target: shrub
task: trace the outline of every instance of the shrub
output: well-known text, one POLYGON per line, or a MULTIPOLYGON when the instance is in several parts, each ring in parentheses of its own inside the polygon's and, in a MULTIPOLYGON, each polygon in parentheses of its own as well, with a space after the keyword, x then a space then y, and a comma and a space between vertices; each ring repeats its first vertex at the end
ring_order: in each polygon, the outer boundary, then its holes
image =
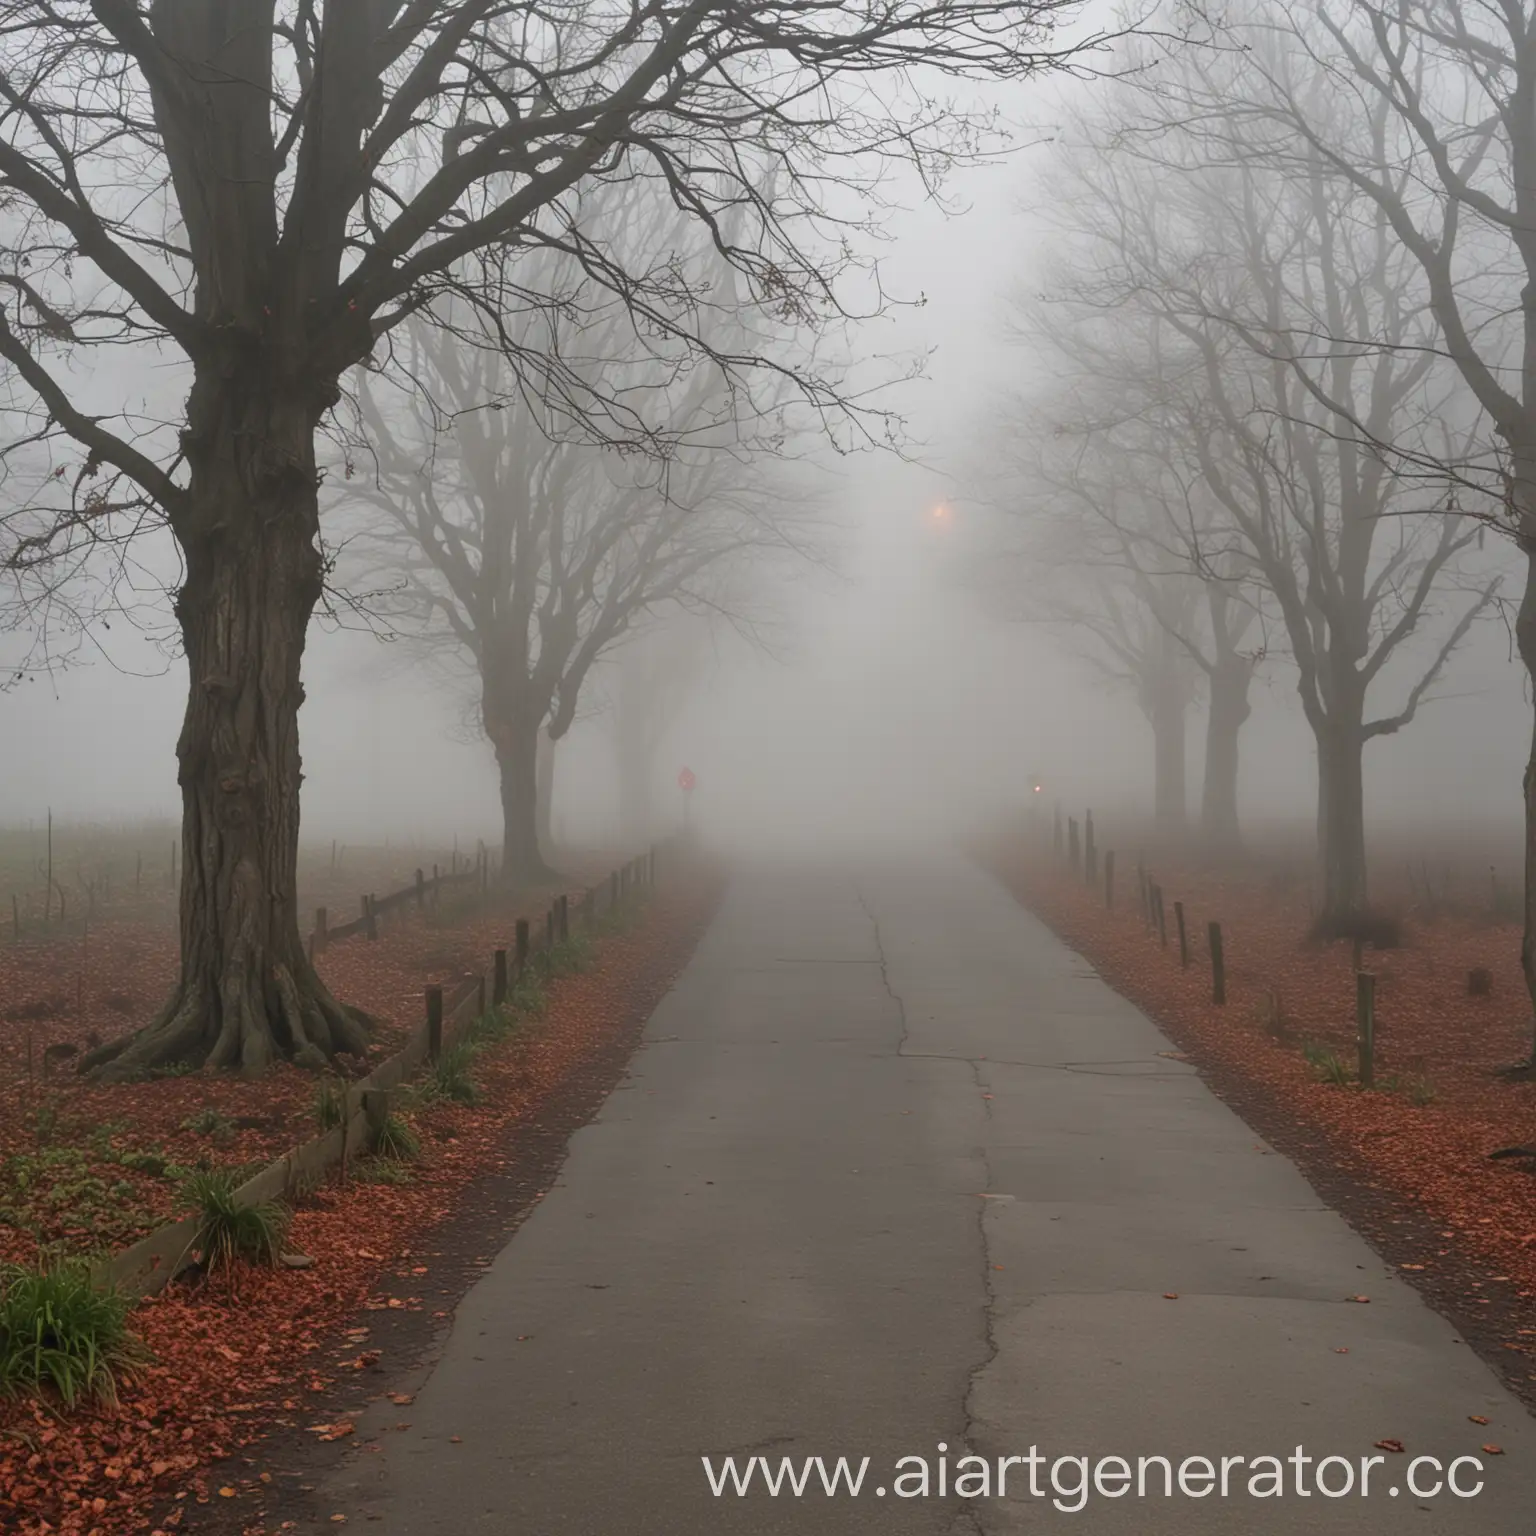
POLYGON ((209 1273, 240 1259, 255 1263, 274 1264, 278 1259, 291 1217, 287 1208, 275 1200, 244 1206, 235 1199, 240 1177, 229 1168, 193 1172, 186 1181, 184 1196, 186 1206, 199 1218, 195 1244, 209 1273))
POLYGON ((69 1408, 85 1397, 115 1404, 119 1381, 135 1376, 149 1356, 127 1323, 132 1303, 118 1293, 94 1288, 88 1266, 78 1260, 32 1268, 9 1266, 0 1272, 0 1393, 12 1397, 52 1390, 69 1408))

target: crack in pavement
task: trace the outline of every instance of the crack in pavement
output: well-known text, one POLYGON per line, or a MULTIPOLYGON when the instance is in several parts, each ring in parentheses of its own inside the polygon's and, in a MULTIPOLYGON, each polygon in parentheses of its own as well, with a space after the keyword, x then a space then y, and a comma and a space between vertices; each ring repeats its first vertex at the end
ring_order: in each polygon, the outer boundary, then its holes
POLYGON ((854 881, 854 894, 871 925, 882 984, 887 995, 897 1008, 900 1025, 900 1034, 897 1047, 897 1056, 905 1056, 909 1031, 905 1003, 892 987, 890 979, 886 953, 878 919, 866 900, 859 882, 854 881))
MULTIPOLYGON (((993 1278, 994 1266, 987 1225, 987 1199, 976 1199, 976 1232, 982 1267, 982 1358, 969 1370, 959 1406, 962 1425, 963 1448, 966 1454, 974 1454, 973 1437, 978 1424, 973 1404, 981 1376, 996 1361, 1001 1351, 995 1328, 1000 1301, 993 1278)), ((905 1001, 892 985, 880 923, 856 881, 855 894, 871 925, 879 961, 881 979, 886 992, 898 1009, 902 1029, 897 1055, 911 1060, 940 1060, 970 1065, 981 1102, 984 1123, 991 1124, 993 1112, 989 1081, 984 1074, 989 1060, 934 1053, 907 1051, 908 1029, 905 1001)), ((980 1510, 974 1505, 959 1506, 948 1536, 985 1536, 980 1510)), ((982 1196, 995 1194, 993 1168, 985 1140, 971 1154, 982 1168, 982 1196)))

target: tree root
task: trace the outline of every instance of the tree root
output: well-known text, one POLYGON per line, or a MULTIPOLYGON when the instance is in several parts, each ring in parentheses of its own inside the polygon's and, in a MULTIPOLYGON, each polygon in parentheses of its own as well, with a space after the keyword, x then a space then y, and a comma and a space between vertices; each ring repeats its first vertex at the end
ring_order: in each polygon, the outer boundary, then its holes
POLYGON ((107 1083, 140 1079, 159 1069, 182 1067, 237 1069, 247 1076, 257 1076, 281 1058, 311 1069, 323 1069, 339 1055, 366 1056, 372 1022, 367 1014, 337 1002, 306 962, 293 968, 278 964, 264 986, 236 967, 217 984, 182 984, 151 1024, 108 1041, 83 1056, 76 1070, 96 1081, 107 1083))

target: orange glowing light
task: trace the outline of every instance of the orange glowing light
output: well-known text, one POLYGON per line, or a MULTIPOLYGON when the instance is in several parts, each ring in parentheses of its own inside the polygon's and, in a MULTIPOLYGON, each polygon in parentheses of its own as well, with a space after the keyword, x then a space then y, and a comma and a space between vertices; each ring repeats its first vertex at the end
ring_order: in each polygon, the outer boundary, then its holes
POLYGON ((951 509, 944 504, 940 504, 933 509, 932 516, 934 521, 941 524, 949 521, 952 517, 951 509))

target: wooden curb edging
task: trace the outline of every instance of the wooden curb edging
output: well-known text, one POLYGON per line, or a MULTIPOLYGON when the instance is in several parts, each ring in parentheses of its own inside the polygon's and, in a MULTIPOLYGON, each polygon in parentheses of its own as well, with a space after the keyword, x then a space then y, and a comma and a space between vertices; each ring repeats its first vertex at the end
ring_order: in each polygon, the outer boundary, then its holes
MULTIPOLYGON (((285 1197, 330 1168, 368 1150, 371 1140, 365 1096, 388 1092, 407 1080, 430 1056, 435 1017, 411 1034, 401 1049, 342 1091, 340 1123, 262 1168, 238 1187, 233 1196, 242 1208, 285 1197)), ((193 1264, 200 1218, 193 1215, 163 1226, 97 1266, 93 1276, 98 1287, 138 1297, 153 1295, 193 1264)), ((614 871, 612 877, 589 890, 578 908, 589 927, 599 914, 621 903, 630 892, 655 886, 658 862, 669 868, 671 861, 657 856, 682 846, 686 835, 678 834, 614 871)), ((464 976, 448 995, 429 987, 441 997, 441 1049, 449 1049, 487 1008, 490 994, 487 972, 464 976)), ((519 950, 524 965, 532 963, 534 954, 547 948, 546 932, 569 932, 563 897, 551 909, 551 923, 534 926, 531 946, 519 950)))

